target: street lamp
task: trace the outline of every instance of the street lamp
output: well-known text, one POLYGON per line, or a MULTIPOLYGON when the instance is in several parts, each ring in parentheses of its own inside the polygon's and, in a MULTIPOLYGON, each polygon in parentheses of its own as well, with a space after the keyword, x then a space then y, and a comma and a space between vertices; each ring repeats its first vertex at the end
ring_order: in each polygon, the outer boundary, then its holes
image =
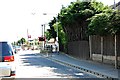
MULTIPOLYGON (((117 37, 115 33, 115 66, 116 70, 118 66, 118 62, 117 55, 118 55, 117 52, 117 40, 116 39, 117 37)), ((115 0, 114 1, 114 11, 116 9, 116 5, 115 0)))
MULTIPOLYGON (((57 35, 55 43, 57 46, 57 53, 59 53, 59 42, 58 35, 59 37, 58 32, 58 25, 57 27, 57 32, 56 30, 57 34, 57 35)), ((48 15, 47 13, 43 13, 43 15, 48 15)), ((50 15, 55 15, 57 14, 48 14, 50 15)))
MULTIPOLYGON (((45 39, 45 24, 40 25, 42 26, 42 37, 45 39), (44 28, 43 29, 43 27, 44 27, 44 28)), ((43 49, 45 49, 45 40, 43 42, 43 49)))

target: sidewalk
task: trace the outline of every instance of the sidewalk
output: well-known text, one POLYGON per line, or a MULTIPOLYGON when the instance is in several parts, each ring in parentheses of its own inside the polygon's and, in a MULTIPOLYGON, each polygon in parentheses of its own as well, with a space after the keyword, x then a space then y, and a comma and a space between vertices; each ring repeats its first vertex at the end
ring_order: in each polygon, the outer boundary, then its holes
POLYGON ((87 60, 83 60, 77 59, 73 57, 63 53, 56 54, 58 53, 52 53, 52 57, 48 56, 50 57, 46 57, 48 58, 59 63, 65 64, 65 65, 73 67, 81 70, 85 72, 93 74, 97 76, 99 76, 105 78, 120 78, 120 74, 118 73, 120 73, 120 69, 114 69, 114 66, 101 63, 100 63, 93 61, 87 60))

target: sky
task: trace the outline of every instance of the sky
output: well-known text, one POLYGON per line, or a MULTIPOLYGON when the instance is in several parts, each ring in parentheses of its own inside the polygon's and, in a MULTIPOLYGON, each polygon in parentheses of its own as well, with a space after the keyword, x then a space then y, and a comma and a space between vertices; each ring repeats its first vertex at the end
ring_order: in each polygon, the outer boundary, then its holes
MULTIPOLYGON (((70 2, 75 1, 77 0, 0 0, 0 40, 5 40, 10 41, 12 42, 17 40, 23 37, 26 38, 27 38, 27 30, 28 28, 28 33, 30 34, 32 38, 37 38, 41 36, 42 34, 42 29, 41 25, 43 24, 46 24, 46 29, 49 28, 47 24, 48 24, 49 21, 53 19, 53 16, 56 16, 58 12, 59 14, 61 7, 62 9, 62 5, 66 6, 70 4, 70 2), (47 15, 43 15, 43 13, 47 13, 47 15)), ((114 2, 114 0, 99 0, 97 1, 101 1, 106 5, 112 5, 114 2)), ((120 0, 115 0, 116 2, 120 1, 120 0)))

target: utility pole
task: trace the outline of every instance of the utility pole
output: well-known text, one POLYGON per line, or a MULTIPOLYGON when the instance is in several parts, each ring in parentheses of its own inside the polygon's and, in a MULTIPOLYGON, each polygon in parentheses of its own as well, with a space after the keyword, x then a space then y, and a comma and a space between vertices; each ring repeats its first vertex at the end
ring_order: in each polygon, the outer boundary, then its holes
MULTIPOLYGON (((115 37, 115 49, 114 47, 115 51, 115 67, 117 70, 118 65, 117 52, 117 36, 116 33, 114 39, 115 37)), ((115 0, 114 1, 114 11, 116 9, 116 5, 115 0)))
MULTIPOLYGON (((43 24, 44 30, 44 35, 43 33, 44 40, 45 38, 45 24, 43 24)), ((45 51, 45 40, 43 42, 44 48, 45 51)))
MULTIPOLYGON (((40 25, 42 26, 42 38, 45 38, 45 24, 40 25)), ((43 41, 43 49, 45 49, 45 41, 43 41)))
MULTIPOLYGON (((56 41, 55 40, 57 47, 57 53, 59 53, 59 38, 58 40, 59 33, 58 32, 59 30, 57 25, 57 31, 56 29, 57 34, 56 41)), ((43 13, 43 15, 55 15, 57 14, 53 14, 43 13)))
POLYGON ((28 28, 27 30, 27 46, 29 46, 29 41, 28 38, 29 40, 28 35, 28 28))
POLYGON ((28 28, 27 31, 27 42, 28 40, 28 34, 29 36, 28 32, 28 28))

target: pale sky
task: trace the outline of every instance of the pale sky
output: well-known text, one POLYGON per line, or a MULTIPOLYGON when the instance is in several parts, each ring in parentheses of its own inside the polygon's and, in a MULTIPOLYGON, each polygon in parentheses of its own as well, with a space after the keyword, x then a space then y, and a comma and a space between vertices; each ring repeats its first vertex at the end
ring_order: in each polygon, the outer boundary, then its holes
MULTIPOLYGON (((27 29, 29 30, 29 34, 31 34, 32 38, 36 38, 40 36, 41 36, 42 32, 41 31, 41 24, 46 24, 51 20, 54 15, 55 17, 57 13, 59 13, 62 6, 62 5, 67 6, 70 2, 75 1, 77 0, 0 0, 0 40, 2 40, 17 41, 15 40, 22 38, 20 37, 25 37, 26 39, 27 35, 27 29), (43 13, 47 13, 49 15, 43 15, 43 13)), ((98 0, 104 2, 105 4, 110 5, 114 3, 114 0, 98 0)), ((120 1, 120 0, 116 0, 116 2, 120 1)))

